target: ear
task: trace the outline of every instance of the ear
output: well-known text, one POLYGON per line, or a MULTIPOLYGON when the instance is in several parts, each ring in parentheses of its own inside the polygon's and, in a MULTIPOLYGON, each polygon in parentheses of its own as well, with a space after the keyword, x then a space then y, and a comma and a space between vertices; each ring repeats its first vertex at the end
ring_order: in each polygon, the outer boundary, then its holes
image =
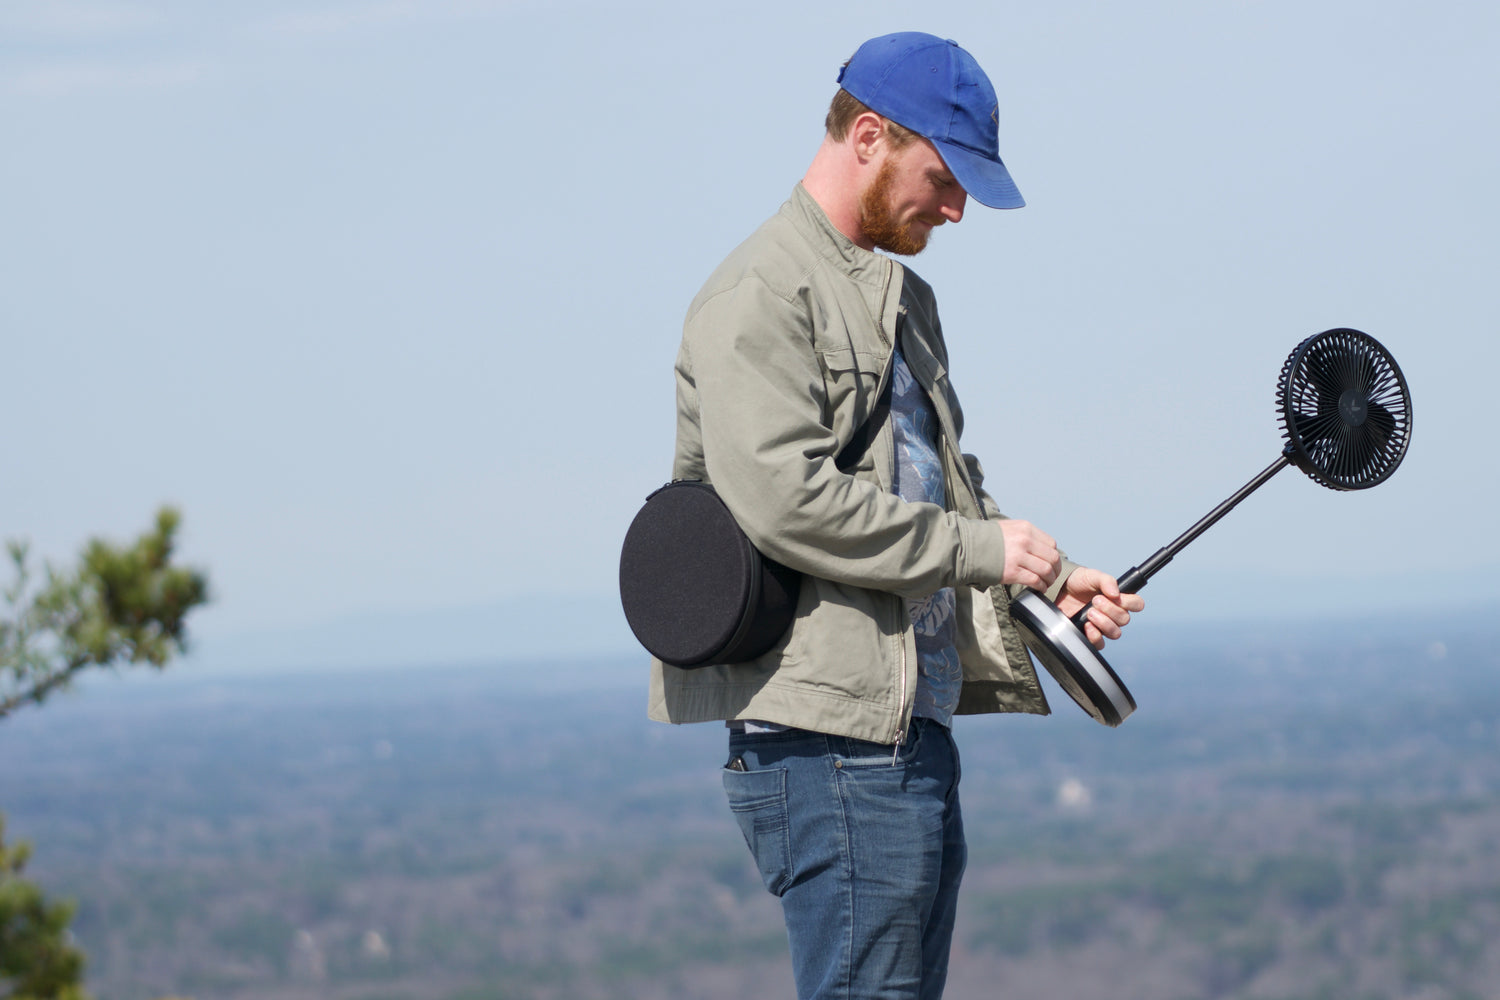
POLYGON ((884 120, 876 113, 867 111, 859 115, 850 126, 849 137, 853 150, 862 163, 867 162, 875 158, 886 145, 886 129, 884 120))

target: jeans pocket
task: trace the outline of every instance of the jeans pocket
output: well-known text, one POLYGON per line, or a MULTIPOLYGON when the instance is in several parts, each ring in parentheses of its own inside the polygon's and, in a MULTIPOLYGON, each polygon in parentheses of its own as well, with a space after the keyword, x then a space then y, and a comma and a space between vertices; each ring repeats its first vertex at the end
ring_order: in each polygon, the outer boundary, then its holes
POLYGON ((830 739, 830 746, 841 768, 886 768, 908 765, 920 751, 924 728, 920 719, 915 719, 900 745, 883 744, 841 737, 830 739))
POLYGON ((787 772, 783 767, 754 771, 739 771, 726 768, 722 772, 723 783, 731 810, 739 826, 767 890, 779 898, 789 886, 791 877, 790 833, 786 786, 787 772))

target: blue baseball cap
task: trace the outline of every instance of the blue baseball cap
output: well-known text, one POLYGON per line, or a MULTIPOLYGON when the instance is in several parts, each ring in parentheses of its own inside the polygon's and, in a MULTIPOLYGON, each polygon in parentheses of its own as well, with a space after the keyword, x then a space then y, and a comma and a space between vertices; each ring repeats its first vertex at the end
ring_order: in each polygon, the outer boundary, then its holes
POLYGON ((975 59, 955 42, 920 32, 900 32, 865 41, 839 73, 838 81, 844 90, 872 110, 931 141, 948 168, 970 196, 991 208, 1020 208, 1025 203, 998 153, 998 103, 992 84, 975 59))

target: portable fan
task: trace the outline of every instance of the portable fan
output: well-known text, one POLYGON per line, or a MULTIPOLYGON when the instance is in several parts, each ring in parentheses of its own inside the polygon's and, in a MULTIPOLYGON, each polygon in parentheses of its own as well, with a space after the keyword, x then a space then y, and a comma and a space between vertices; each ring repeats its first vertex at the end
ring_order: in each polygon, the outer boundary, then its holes
MULTIPOLYGON (((1394 360, 1378 341, 1357 330, 1339 327, 1307 338, 1292 351, 1282 368, 1277 391, 1279 415, 1286 444, 1277 460, 1171 543, 1117 578, 1123 593, 1136 593, 1176 554, 1282 469, 1293 464, 1321 485, 1339 491, 1366 489, 1385 481, 1401 463, 1410 439, 1412 410, 1406 382, 1394 360)), ((1042 594, 1029 589, 1011 603, 1012 616, 1030 649, 1069 695, 1096 721, 1114 728, 1137 708, 1134 699, 1102 655, 1084 638, 1085 607, 1070 619, 1042 594)))

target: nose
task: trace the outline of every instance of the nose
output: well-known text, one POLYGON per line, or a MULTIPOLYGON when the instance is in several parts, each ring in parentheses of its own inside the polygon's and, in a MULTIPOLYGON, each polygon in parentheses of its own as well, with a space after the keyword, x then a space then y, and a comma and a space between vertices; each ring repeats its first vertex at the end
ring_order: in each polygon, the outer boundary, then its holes
POLYGON ((955 223, 960 222, 963 216, 967 198, 966 192, 959 190, 955 196, 945 201, 941 208, 941 213, 948 222, 955 223))

